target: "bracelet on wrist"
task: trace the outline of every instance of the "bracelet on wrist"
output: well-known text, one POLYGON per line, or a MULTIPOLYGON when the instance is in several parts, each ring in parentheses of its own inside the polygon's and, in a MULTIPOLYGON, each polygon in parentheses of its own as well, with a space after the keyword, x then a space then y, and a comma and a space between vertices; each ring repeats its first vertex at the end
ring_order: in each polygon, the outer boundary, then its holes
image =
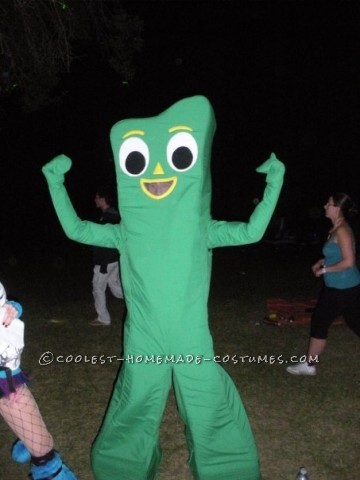
POLYGON ((324 275, 327 271, 326 266, 327 265, 323 265, 322 270, 324 275))

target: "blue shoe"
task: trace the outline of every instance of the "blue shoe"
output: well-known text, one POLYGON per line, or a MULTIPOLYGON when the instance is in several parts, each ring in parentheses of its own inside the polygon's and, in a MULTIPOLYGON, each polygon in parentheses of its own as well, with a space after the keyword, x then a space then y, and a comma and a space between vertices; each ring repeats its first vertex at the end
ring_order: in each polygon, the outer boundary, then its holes
POLYGON ((54 457, 43 465, 38 466, 31 462, 31 472, 32 480, 77 480, 75 476, 71 470, 64 464, 60 456, 57 452, 54 452, 54 457))
MULTIPOLYGON (((76 476, 73 473, 62 460, 59 454, 54 451, 54 455, 52 459, 47 461, 44 465, 36 465, 31 463, 31 476, 32 480, 77 480, 76 476)), ((31 455, 24 443, 20 440, 17 440, 14 444, 12 450, 12 459, 19 463, 26 463, 31 461, 31 455)))

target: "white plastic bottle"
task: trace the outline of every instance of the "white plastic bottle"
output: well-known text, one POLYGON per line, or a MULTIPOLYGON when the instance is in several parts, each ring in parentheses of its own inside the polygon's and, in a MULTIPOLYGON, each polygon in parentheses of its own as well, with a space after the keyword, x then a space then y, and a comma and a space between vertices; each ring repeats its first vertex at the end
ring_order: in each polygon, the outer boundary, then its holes
POLYGON ((295 480, 310 480, 310 478, 307 471, 305 467, 301 467, 298 472, 295 480))

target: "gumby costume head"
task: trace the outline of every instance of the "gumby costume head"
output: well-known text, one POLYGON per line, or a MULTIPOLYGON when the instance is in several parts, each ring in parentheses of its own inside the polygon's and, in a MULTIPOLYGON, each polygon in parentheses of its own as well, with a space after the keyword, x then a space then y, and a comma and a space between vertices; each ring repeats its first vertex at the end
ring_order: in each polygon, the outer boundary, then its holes
POLYGON ((96 480, 114 478, 155 480, 161 459, 159 430, 169 391, 173 384, 180 415, 185 423, 190 466, 197 480, 257 480, 261 479, 257 450, 245 410, 236 387, 224 369, 217 363, 208 324, 207 302, 210 282, 212 248, 248 244, 261 239, 274 211, 283 182, 284 166, 273 153, 256 171, 266 174, 266 186, 263 198, 256 207, 247 223, 212 220, 210 212, 211 191, 210 174, 211 143, 215 130, 215 117, 209 101, 201 95, 181 100, 156 117, 123 120, 114 125, 111 132, 111 143, 114 156, 118 189, 119 207, 122 219, 119 225, 102 225, 81 221, 76 214, 64 187, 64 174, 71 166, 70 158, 61 155, 43 167, 55 208, 65 232, 70 238, 87 244, 118 248, 121 255, 121 271, 127 306, 124 335, 124 363, 120 371, 104 421, 92 449, 92 466, 96 480))
POLYGON ((212 107, 205 97, 198 96, 180 101, 157 117, 119 121, 111 130, 111 140, 117 173, 119 202, 124 217, 127 207, 145 208, 147 212, 153 211, 156 216, 159 208, 168 208, 179 202, 193 211, 195 206, 201 211, 203 207, 208 210, 210 202, 210 172, 209 168, 212 140, 215 130, 215 119, 212 107), (193 112, 189 119, 189 111, 193 112))

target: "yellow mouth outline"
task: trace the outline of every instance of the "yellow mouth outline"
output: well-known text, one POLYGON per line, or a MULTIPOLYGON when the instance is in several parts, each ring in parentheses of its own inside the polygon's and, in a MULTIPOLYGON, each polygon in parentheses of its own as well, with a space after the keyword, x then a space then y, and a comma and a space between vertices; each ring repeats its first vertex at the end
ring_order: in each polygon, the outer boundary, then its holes
POLYGON ((161 179, 146 179, 144 178, 140 179, 140 182, 141 188, 145 194, 151 198, 156 200, 160 200, 166 197, 171 194, 175 187, 177 183, 177 177, 169 177, 171 178, 161 179), (160 195, 155 195, 148 190, 147 187, 148 184, 165 183, 167 182, 171 182, 168 189, 163 193, 160 195))

